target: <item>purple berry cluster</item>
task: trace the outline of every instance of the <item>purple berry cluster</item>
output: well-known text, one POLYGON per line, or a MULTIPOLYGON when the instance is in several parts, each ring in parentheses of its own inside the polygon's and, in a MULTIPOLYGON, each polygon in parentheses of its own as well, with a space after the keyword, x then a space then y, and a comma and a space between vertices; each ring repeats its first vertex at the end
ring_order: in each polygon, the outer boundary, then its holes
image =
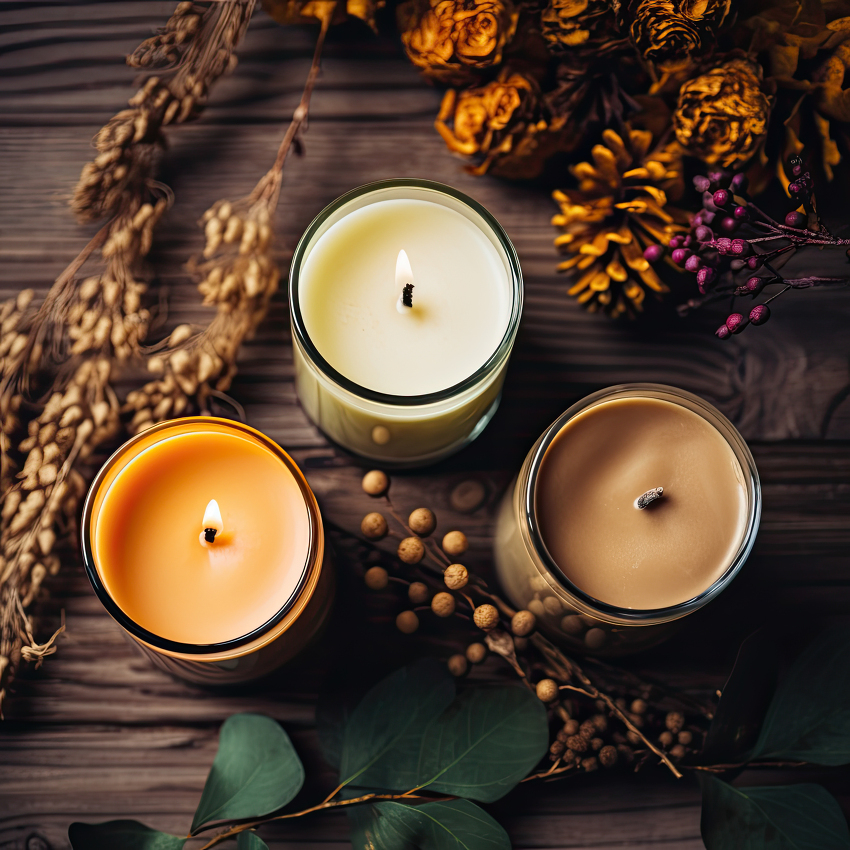
MULTIPOLYGON (((716 332, 717 338, 724 339, 750 325, 763 325, 771 316, 768 302, 792 288, 806 288, 828 280, 823 278, 805 278, 793 281, 785 280, 774 265, 784 255, 807 245, 843 245, 849 242, 832 236, 818 220, 816 229, 809 229, 808 221, 815 217, 813 182, 809 172, 804 172, 802 158, 794 157, 789 164, 793 179, 788 186, 788 191, 797 206, 806 210, 806 215, 796 210, 786 213, 783 223, 776 221, 756 206, 747 192, 747 181, 744 175, 718 171, 694 177, 694 186, 702 195, 702 209, 693 217, 690 233, 684 236, 674 236, 669 243, 671 261, 685 271, 694 274, 703 303, 733 296, 757 298, 768 285, 780 285, 782 289, 745 313, 732 312, 716 332)), ((652 259, 645 253, 648 260, 655 261, 657 252, 653 252, 652 259)))

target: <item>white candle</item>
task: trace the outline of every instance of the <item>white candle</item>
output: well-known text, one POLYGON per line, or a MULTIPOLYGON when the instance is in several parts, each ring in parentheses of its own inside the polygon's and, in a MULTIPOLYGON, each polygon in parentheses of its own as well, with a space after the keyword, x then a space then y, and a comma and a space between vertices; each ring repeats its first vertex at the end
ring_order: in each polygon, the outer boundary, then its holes
POLYGON ((290 298, 294 329, 297 390, 307 412, 332 439, 353 451, 378 460, 413 464, 431 461, 455 451, 479 433, 495 410, 520 313, 522 294, 519 270, 513 249, 503 231, 489 215, 454 190, 420 181, 396 181, 357 190, 321 214, 302 240, 293 262, 290 298), (412 306, 404 306, 404 285, 412 283, 412 306))
POLYGON ((305 260, 300 283, 301 306, 306 329, 316 348, 334 369, 357 384, 374 391, 399 396, 413 396, 436 392, 456 385, 480 369, 499 346, 510 317, 511 298, 509 277, 494 245, 475 224, 451 208, 423 200, 400 199, 380 201, 348 214, 321 235, 305 260), (408 267, 414 282, 413 307, 397 309, 408 267), (400 248, 410 263, 399 263, 400 248))

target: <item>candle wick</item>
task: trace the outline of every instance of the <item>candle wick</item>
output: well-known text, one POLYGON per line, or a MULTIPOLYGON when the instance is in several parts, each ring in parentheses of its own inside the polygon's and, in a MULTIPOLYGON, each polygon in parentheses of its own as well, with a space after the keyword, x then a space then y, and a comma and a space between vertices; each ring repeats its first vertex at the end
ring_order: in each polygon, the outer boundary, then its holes
POLYGON ((637 498, 634 504, 639 510, 643 510, 656 501, 662 498, 663 494, 663 487, 658 487, 647 491, 637 498))
POLYGON ((205 541, 209 543, 213 543, 218 529, 212 528, 204 528, 204 537, 205 541))
POLYGON ((413 293, 414 285, 410 283, 404 285, 402 293, 402 305, 411 309, 413 305, 413 293))

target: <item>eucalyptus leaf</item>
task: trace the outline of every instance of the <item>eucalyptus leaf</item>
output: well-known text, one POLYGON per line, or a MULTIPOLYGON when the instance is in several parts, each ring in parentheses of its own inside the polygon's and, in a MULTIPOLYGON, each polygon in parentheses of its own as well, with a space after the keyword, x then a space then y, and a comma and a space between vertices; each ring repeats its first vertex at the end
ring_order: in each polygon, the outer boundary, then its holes
POLYGON ((703 794, 701 833, 707 850, 849 850, 850 836, 845 818, 836 800, 821 785, 805 784, 783 786, 736 788, 709 774, 699 776, 703 794))
POLYGON ((237 850, 268 850, 267 844, 253 831, 248 830, 238 834, 237 841, 237 850))
POLYGON ((511 844, 506 832, 492 817, 467 799, 428 803, 417 807, 390 801, 367 807, 368 811, 359 811, 353 825, 351 837, 355 850, 451 850, 510 850, 511 844))
POLYGON ((826 629, 811 643, 793 665, 781 682, 769 707, 751 758, 800 760, 821 765, 842 765, 850 762, 850 679, 846 672, 847 659, 850 655, 850 628, 834 626, 826 629))
POLYGON ((548 747, 548 727, 546 711, 541 701, 527 689, 519 686, 502 686, 490 688, 479 687, 465 691, 439 718, 429 725, 422 740, 419 764, 419 786, 485 802, 492 802, 502 797, 524 778, 544 755, 548 747))
POLYGON ((116 820, 97 824, 89 824, 78 822, 72 823, 68 832, 71 845, 74 850, 142 850, 181 850, 185 843, 186 838, 161 832, 150 828, 136 821, 130 820, 116 820))
POLYGON ((213 821, 261 817, 275 811, 290 802, 302 787, 304 779, 304 769, 287 735, 277 722, 267 717, 254 714, 236 714, 227 719, 221 729, 218 750, 206 782, 191 828, 193 833, 202 826, 213 821))
POLYGON ((383 680, 368 692, 352 713, 345 726, 340 765, 341 784, 348 784, 356 779, 358 785, 407 791, 416 785, 416 770, 423 733, 429 723, 451 703, 455 695, 454 680, 443 665, 429 659, 400 669, 383 680))
POLYGON ((732 671, 724 687, 702 751, 702 761, 707 764, 736 763, 743 762, 755 744, 769 704, 776 688, 778 665, 775 640, 763 629, 745 639, 741 646, 732 671))

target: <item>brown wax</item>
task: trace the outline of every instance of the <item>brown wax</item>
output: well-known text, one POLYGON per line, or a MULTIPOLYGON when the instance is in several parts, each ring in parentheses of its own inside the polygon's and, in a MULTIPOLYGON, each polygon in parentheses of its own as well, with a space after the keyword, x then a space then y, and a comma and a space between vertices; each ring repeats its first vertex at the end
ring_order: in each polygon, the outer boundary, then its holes
POLYGON ((576 415, 555 437, 542 459, 536 489, 536 510, 542 538, 556 563, 573 584, 593 598, 618 608, 653 609, 673 606, 698 596, 727 571, 743 538, 747 520, 748 497, 742 468, 726 439, 711 423, 685 407, 659 399, 627 398, 603 402, 576 415), (663 497, 641 511, 634 501, 648 490, 663 486, 663 497))

